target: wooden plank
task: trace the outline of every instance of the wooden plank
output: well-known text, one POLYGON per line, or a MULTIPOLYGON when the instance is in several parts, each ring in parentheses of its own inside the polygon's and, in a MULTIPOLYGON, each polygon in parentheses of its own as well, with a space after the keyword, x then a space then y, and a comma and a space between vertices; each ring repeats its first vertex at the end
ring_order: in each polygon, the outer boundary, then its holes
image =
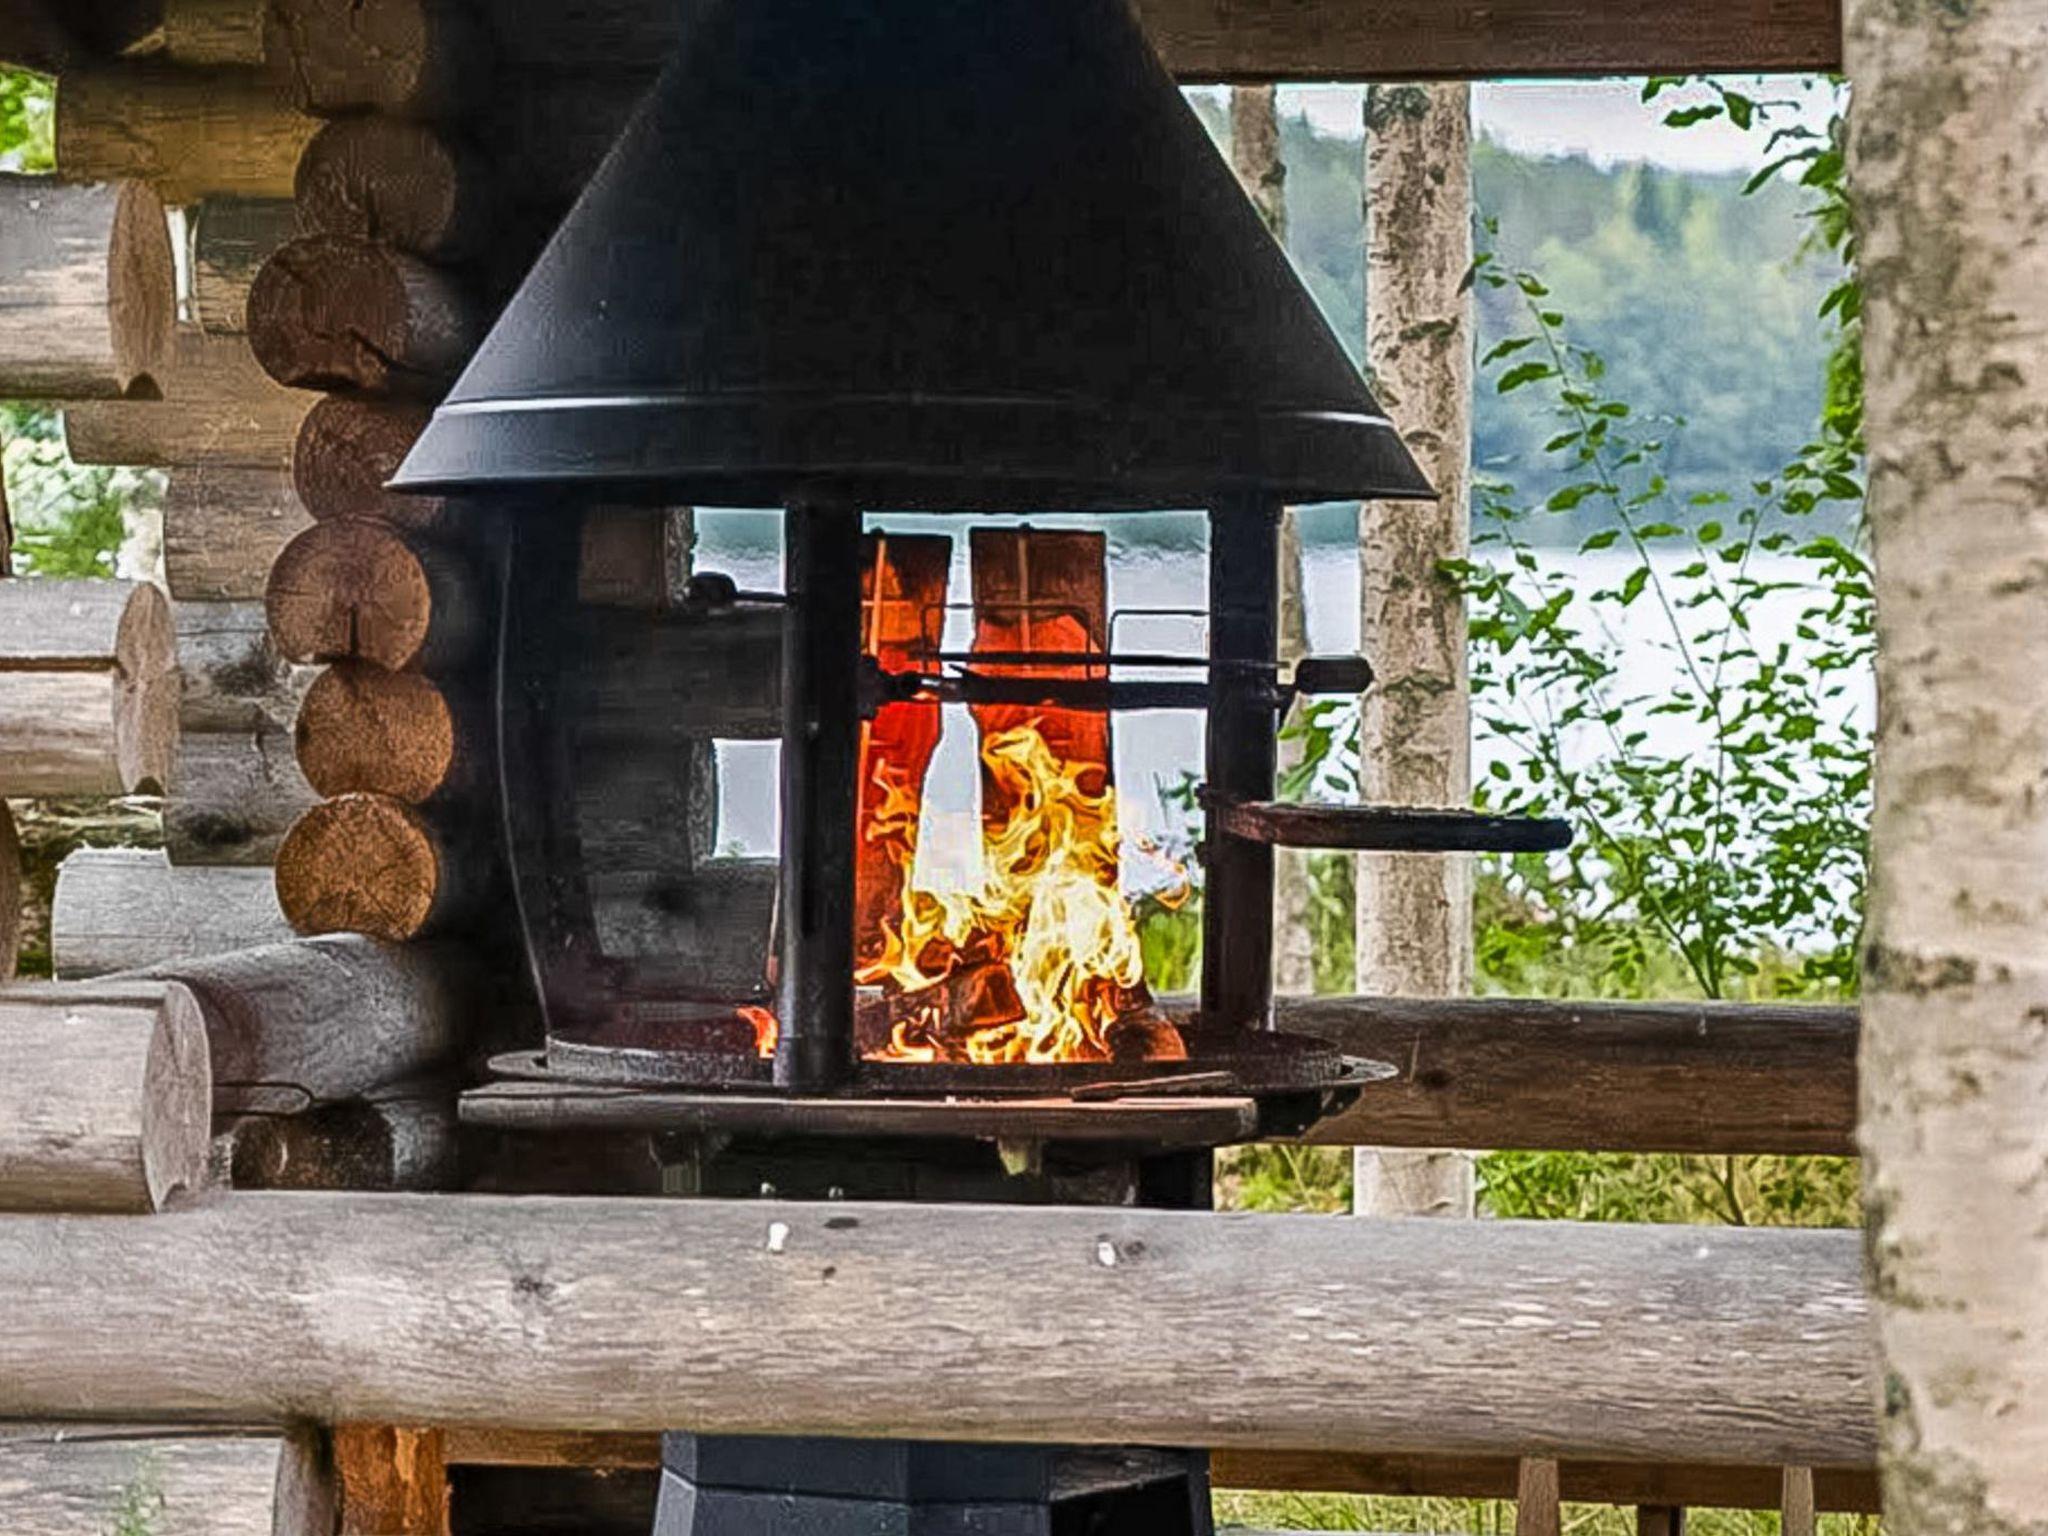
MULTIPOLYGON (((1513 1455, 1471 1456, 1344 1451, 1226 1449, 1217 1454, 1212 1475, 1218 1487, 1412 1497, 1513 1498, 1518 1484, 1518 1461, 1513 1455)), ((1776 1509, 1781 1499, 1781 1468, 1771 1464, 1709 1465, 1686 1459, 1640 1462, 1567 1459, 1560 1462, 1560 1494, 1566 1502, 1712 1508, 1776 1509)), ((1815 1468, 1816 1507, 1826 1511, 1873 1514, 1881 1508, 1875 1464, 1815 1468)), ((540 1455, 545 1444, 513 1442, 525 1455, 540 1455)), ((622 1445, 605 1447, 605 1454, 625 1454, 622 1445)), ((1687 1453, 1680 1447, 1671 1454, 1682 1459, 1687 1453)))
POLYGON ((1523 1458, 1519 1464, 1516 1495, 1515 1536, 1561 1536, 1561 1512, 1558 1462, 1547 1458, 1523 1458))
POLYGON ((1209 802, 1214 821, 1227 836, 1274 846, 1384 852, 1506 852, 1551 851, 1568 847, 1572 838, 1569 823, 1554 819, 1487 815, 1465 809, 1263 801, 1217 801, 1209 802))
MULTIPOLYGON (((1437 0, 1138 0, 1137 10, 1169 67, 1185 81, 1261 82, 1667 74, 1835 71, 1841 67, 1840 0, 1498 0, 1486 5, 1446 5, 1437 0)), ((508 59, 533 67, 602 68, 621 58, 659 58, 676 40, 675 8, 651 0, 486 0, 508 59)))
POLYGON ((1877 1391, 1858 1235, 1851 1232, 1364 1220, 1109 1209, 589 1198, 232 1193, 145 1223, 35 1217, 1 1220, 0 1416, 64 1414, 263 1416, 280 1412, 400 1423, 551 1424, 568 1429, 653 1429, 1174 1444, 1381 1446, 1393 1451, 1865 1465, 1875 1457, 1877 1391))
POLYGON ((285 1430, 73 1423, 0 1425, 0 1507, 6 1510, 8 1536, 80 1536, 86 1532, 146 1533, 150 1536, 331 1536, 338 1499, 322 1436, 310 1427, 285 1430))
POLYGON ((1353 1054, 1396 1063, 1401 1076, 1368 1089, 1353 1108, 1317 1126, 1309 1139, 1328 1144, 1542 1148, 1586 1150, 1855 1155, 1857 1013, 1853 1008, 1806 1005, 1568 1002, 1497 998, 1445 1000, 1293 998, 1278 1003, 1281 1027, 1324 1036, 1353 1054))
POLYGON ((1815 1536, 1816 1516, 1816 1495, 1813 1469, 1802 1466, 1789 1466, 1783 1469, 1780 1507, 1782 1536, 1815 1536))

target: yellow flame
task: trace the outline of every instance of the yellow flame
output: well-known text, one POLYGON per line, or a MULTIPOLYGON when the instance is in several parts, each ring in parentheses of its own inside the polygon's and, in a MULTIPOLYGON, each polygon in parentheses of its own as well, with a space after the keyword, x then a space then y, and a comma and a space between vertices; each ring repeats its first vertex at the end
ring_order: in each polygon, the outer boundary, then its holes
MULTIPOLYGON (((1099 1060, 1110 1056, 1108 1033, 1128 992, 1143 983, 1142 955, 1134 914, 1118 888, 1119 839, 1114 789, 1091 790, 1081 781, 1100 769, 1063 763, 1033 723, 993 735, 984 744, 983 759, 1010 810, 1001 828, 984 833, 984 875, 975 890, 933 890, 914 885, 917 801, 909 786, 891 782, 886 763, 876 765, 882 798, 862 832, 902 871, 903 890, 901 927, 885 926, 880 953, 860 969, 858 980, 900 993, 942 981, 963 954, 1007 964, 1024 1017, 974 1030, 963 1043, 968 1060, 982 1063, 1099 1060)), ((940 1051, 909 1022, 899 1022, 883 1058, 932 1061, 940 1051)))

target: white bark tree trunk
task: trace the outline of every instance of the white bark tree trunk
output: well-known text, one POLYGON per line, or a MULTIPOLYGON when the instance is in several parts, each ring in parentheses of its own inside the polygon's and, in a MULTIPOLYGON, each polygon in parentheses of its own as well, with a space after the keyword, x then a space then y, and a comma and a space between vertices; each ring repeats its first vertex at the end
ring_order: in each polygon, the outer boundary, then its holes
MULTIPOLYGON (((1375 390, 1440 496, 1436 502, 1369 503, 1360 508, 1361 648, 1377 669, 1377 681, 1364 700, 1361 751, 1364 796, 1370 802, 1464 806, 1470 798, 1470 712, 1465 604, 1437 565, 1467 551, 1473 311, 1463 284, 1471 259, 1470 89, 1462 84, 1373 86, 1365 97, 1368 353, 1375 390)), ((1436 855, 1366 855, 1357 863, 1356 982, 1361 992, 1415 996, 1459 996, 1471 988, 1471 871, 1466 857, 1436 855)), ((1354 1155, 1354 1208, 1362 1214, 1471 1215, 1474 1197, 1471 1157, 1460 1152, 1359 1150, 1354 1155)))
MULTIPOLYGON (((1233 87, 1230 94, 1231 158, 1236 175, 1277 241, 1285 245, 1287 229, 1286 176, 1274 85, 1233 87)), ((1308 855, 1301 849, 1281 849, 1276 851, 1274 964, 1276 991, 1282 994, 1309 994, 1315 991, 1314 941, 1308 855)), ((1284 664, 1299 660, 1308 650, 1303 559, 1298 520, 1292 508, 1283 512, 1280 542, 1280 659, 1284 664)), ((1300 763, 1301 754, 1295 742, 1281 745, 1279 764, 1283 774, 1300 763)))
POLYGON ((1878 571, 1880 708, 1861 1066, 1865 1204, 1885 1376, 1885 1524, 1900 1536, 2013 1536, 2048 1532, 2048 1020, 2048 415, 2048 190, 2037 169, 2048 108, 2048 10, 2015 0, 1941 9, 1852 0, 1846 9, 1849 72, 1857 89, 1851 163, 1862 240, 1871 521, 1878 571))

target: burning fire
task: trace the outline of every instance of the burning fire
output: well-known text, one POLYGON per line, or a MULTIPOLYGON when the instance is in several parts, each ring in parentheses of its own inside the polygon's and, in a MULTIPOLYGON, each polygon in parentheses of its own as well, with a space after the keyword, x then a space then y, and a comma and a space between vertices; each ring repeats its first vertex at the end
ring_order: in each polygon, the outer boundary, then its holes
POLYGON ((764 1059, 773 1059, 779 1039, 779 1020, 771 1010, 757 1006, 747 1005, 738 1009, 739 1016, 752 1027, 755 1037, 757 1055, 764 1059))
POLYGON ((891 1040, 873 1058, 918 1061, 961 1059, 978 1063, 1086 1061, 1111 1057, 1110 1028, 1123 1013, 1144 1000, 1142 957, 1135 918, 1118 885, 1119 840, 1114 789, 1088 783, 1101 778, 1100 766, 1063 763, 1033 722, 991 735, 983 745, 983 761, 1008 813, 1001 827, 984 830, 984 877, 976 889, 935 890, 915 884, 918 797, 910 785, 894 782, 887 761, 875 763, 880 799, 862 832, 873 848, 890 859, 902 880, 901 923, 887 924, 856 980, 879 985, 891 1000, 891 1040))

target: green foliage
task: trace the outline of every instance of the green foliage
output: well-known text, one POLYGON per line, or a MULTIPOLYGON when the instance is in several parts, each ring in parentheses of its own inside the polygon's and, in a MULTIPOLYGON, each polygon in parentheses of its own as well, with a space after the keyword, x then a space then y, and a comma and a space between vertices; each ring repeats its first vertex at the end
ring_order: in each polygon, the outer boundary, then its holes
POLYGON ((163 477, 155 471, 74 465, 65 451, 59 421, 54 411, 0 402, 0 470, 4 470, 7 496, 16 530, 17 573, 53 577, 111 576, 123 537, 125 512, 154 506, 161 501, 163 477))
POLYGON ((0 170, 31 173, 48 172, 54 168, 54 125, 55 83, 47 77, 0 66, 0 170))

